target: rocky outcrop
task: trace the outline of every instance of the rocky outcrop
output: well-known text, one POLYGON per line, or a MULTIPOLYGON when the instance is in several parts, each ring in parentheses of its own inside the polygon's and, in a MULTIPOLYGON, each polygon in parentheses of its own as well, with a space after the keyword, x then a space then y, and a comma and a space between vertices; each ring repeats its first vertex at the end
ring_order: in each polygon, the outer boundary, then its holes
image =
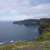
POLYGON ((40 20, 40 31, 41 33, 44 32, 48 31, 48 29, 50 26, 50 18, 43 18, 41 19, 40 20))

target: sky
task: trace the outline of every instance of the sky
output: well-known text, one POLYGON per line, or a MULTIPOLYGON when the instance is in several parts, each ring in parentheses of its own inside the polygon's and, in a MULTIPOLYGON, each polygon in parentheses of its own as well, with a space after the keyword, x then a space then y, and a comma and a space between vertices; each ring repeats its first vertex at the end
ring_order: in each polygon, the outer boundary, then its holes
POLYGON ((18 20, 31 19, 37 19, 43 18, 47 17, 45 18, 50 18, 50 0, 0 0, 0 21, 11 21, 18 20))

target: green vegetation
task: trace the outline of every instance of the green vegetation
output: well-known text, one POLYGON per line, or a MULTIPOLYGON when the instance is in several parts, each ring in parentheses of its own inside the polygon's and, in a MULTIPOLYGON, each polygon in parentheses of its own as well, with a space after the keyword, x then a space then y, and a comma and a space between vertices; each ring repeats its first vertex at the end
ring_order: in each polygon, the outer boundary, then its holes
POLYGON ((39 41, 46 41, 50 40, 50 32, 45 32, 36 40, 39 41))
POLYGON ((26 48, 35 48, 36 47, 34 43, 33 45, 33 42, 21 41, 19 41, 14 44, 2 46, 0 46, 0 50, 18 50, 26 48))
POLYGON ((22 41, 21 42, 16 42, 15 44, 11 44, 11 45, 0 46, 0 50, 25 50, 26 49, 27 50, 27 47, 29 49, 29 48, 36 49, 37 48, 38 49, 39 48, 39 50, 40 50, 40 48, 44 50, 49 50, 50 49, 50 41, 43 41, 43 42, 38 42, 37 40, 36 42, 22 42, 22 41), (37 47, 39 47, 37 48, 37 47))

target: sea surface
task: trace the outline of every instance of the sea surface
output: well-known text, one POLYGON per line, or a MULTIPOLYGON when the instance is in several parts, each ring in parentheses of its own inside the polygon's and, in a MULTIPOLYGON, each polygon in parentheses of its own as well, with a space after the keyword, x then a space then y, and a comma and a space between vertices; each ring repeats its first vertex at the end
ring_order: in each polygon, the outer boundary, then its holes
POLYGON ((25 40, 32 40, 36 39, 39 35, 39 29, 38 31, 39 25, 35 25, 25 26, 24 24, 20 25, 16 24, 13 24, 13 22, 2 22, 1 20, 0 25, 0 42, 4 42, 14 40, 12 41, 25 40))

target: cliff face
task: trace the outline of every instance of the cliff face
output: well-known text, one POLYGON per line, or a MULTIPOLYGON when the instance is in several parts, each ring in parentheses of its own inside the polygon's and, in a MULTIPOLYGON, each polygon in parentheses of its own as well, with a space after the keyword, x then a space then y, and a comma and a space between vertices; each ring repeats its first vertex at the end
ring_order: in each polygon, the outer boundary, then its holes
POLYGON ((50 26, 50 18, 44 18, 40 19, 40 31, 43 32, 48 31, 48 29, 50 26))

